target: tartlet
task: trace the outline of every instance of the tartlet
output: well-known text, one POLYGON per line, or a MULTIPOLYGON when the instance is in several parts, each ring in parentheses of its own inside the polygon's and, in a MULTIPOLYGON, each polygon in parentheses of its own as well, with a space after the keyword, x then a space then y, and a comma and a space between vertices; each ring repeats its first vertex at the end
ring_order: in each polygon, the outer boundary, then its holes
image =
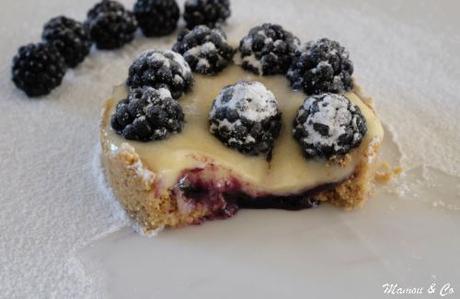
POLYGON ((147 232, 169 227, 175 227, 201 223, 208 220, 233 216, 240 208, 276 208, 294 210, 316 207, 321 203, 328 203, 347 209, 359 208, 368 198, 375 170, 374 166, 383 138, 383 128, 375 112, 372 101, 357 85, 343 95, 360 109, 367 125, 367 131, 360 144, 346 154, 330 159, 307 159, 292 135, 293 121, 299 108, 307 96, 300 91, 294 91, 284 76, 258 76, 232 64, 217 76, 195 75, 194 87, 179 100, 185 115, 185 125, 181 132, 161 141, 145 142, 128 140, 117 134, 111 126, 111 117, 115 112, 117 103, 127 96, 128 88, 124 85, 115 88, 113 96, 104 103, 100 135, 102 150, 102 158, 108 180, 115 194, 131 217, 147 232), (262 155, 251 156, 229 148, 209 132, 209 112, 216 97, 221 89, 242 80, 262 82, 277 98, 282 116, 281 131, 268 158, 262 155))

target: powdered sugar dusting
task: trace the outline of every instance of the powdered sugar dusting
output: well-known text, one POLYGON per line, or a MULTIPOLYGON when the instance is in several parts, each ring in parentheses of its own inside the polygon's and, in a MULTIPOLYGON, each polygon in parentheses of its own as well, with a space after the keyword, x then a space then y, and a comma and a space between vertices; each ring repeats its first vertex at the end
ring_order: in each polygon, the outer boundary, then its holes
MULTIPOLYGON (((344 97, 340 97, 329 94, 322 98, 321 102, 318 106, 320 110, 315 113, 309 114, 307 121, 302 124, 298 124, 308 133, 308 137, 304 138, 305 143, 316 144, 322 146, 332 146, 337 151, 343 146, 339 144, 339 137, 347 133, 346 129, 350 123, 355 127, 357 127, 356 117, 351 113, 356 111, 356 106, 352 104, 344 97), (314 126, 319 124, 328 128, 328 134, 321 134, 314 126)), ((301 115, 311 110, 318 100, 316 97, 309 97, 304 103, 298 114, 301 115)), ((357 130, 353 137, 353 142, 363 137, 357 130)))
MULTIPOLYGON (((226 107, 236 110, 241 116, 249 120, 257 122, 274 116, 278 114, 278 104, 276 99, 272 92, 267 89, 262 83, 253 81, 252 82, 242 81, 230 87, 233 91, 232 96, 228 99, 224 96, 226 92, 222 92, 216 99, 215 106, 226 107)), ((212 117, 215 113, 215 108, 210 112, 212 117)))
POLYGON ((158 91, 160 95, 160 98, 163 99, 172 98, 171 92, 168 89, 164 88, 159 88, 158 91))
POLYGON ((176 63, 179 66, 178 69, 182 76, 186 77, 190 76, 191 71, 190 67, 182 55, 179 54, 170 50, 166 50, 162 51, 158 50, 147 50, 142 53, 135 61, 142 61, 161 62, 165 67, 170 68, 172 62, 176 63))
POLYGON ((263 73, 263 69, 262 64, 260 60, 256 58, 254 54, 251 54, 251 55, 243 57, 240 56, 242 55, 236 55, 235 58, 235 63, 239 65, 241 65, 244 63, 246 63, 250 65, 255 69, 256 69, 259 74, 261 74, 263 73))
MULTIPOLYGON (((309 133, 308 141, 311 143, 319 144, 327 146, 333 146, 336 151, 339 147, 337 143, 339 136, 345 134, 345 129, 344 125, 349 123, 351 120, 351 115, 347 108, 348 104, 347 102, 340 100, 336 101, 330 96, 325 96, 324 100, 324 104, 319 105, 324 108, 312 115, 309 119, 303 126, 305 130, 309 133), (308 125, 314 123, 318 123, 327 126, 329 129, 329 135, 322 135, 310 125, 308 125)), ((306 110, 308 111, 315 100, 315 98, 310 98, 305 101, 301 114, 306 110)))
POLYGON ((299 39, 289 32, 278 26, 270 23, 264 23, 262 25, 252 28, 246 36, 244 36, 240 43, 238 59, 243 67, 259 74, 259 75, 284 74, 287 70, 292 61, 292 57, 300 45, 299 39))
POLYGON ((183 76, 183 77, 187 77, 191 73, 191 69, 189 65, 185 60, 183 56, 175 52, 168 50, 164 52, 167 55, 172 55, 172 58, 173 56, 175 62, 177 62, 180 66, 180 71, 183 76))

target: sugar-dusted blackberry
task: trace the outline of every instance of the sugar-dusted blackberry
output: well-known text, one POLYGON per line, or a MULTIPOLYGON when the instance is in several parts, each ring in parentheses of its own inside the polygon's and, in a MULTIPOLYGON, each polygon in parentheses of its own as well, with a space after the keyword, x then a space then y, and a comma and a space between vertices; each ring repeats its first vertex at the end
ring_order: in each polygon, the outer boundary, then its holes
POLYGON ((231 15, 230 4, 230 0, 186 0, 185 5, 184 13, 184 17, 188 29, 192 29, 196 26, 201 25, 205 25, 211 28, 218 26, 224 22, 231 15))
POLYGON ((353 65, 349 57, 349 52, 336 41, 324 38, 319 40, 306 43, 297 53, 293 63, 288 71, 287 76, 291 84, 294 89, 302 90, 307 94, 318 94, 326 92, 339 93, 350 90, 353 84, 352 76, 353 72, 353 65))
POLYGON ((164 36, 170 34, 177 28, 177 24, 180 16, 180 10, 176 0, 137 0, 134 6, 134 13, 141 29, 144 35, 148 37, 157 36, 164 36))
POLYGON ((306 158, 323 158, 328 159, 348 153, 354 148, 359 146, 367 131, 367 126, 366 121, 359 107, 342 95, 328 93, 308 97, 300 108, 294 122, 293 133, 294 137, 300 145, 306 158))
POLYGON ((129 91, 128 98, 121 101, 117 104, 116 110, 111 119, 112 128, 119 134, 127 139, 146 142, 156 140, 161 140, 165 139, 171 135, 181 132, 184 124, 184 114, 181 107, 177 101, 173 99, 169 91, 165 88, 155 89, 147 86, 145 87, 133 89, 129 91))
POLYGON ((64 16, 60 16, 52 19, 46 23, 42 34, 42 38, 49 43, 52 43, 59 51, 64 58, 67 66, 74 67, 81 63, 89 53, 92 43, 87 28, 82 23, 64 16))
POLYGON ((116 1, 104 0, 103 1, 95 5, 88 13, 86 24, 90 34, 91 38, 95 43, 98 49, 114 49, 119 48, 133 40, 137 29, 137 22, 133 13, 124 9, 124 7, 116 1))
POLYGON ((264 75, 285 74, 292 62, 292 59, 300 45, 300 40, 288 31, 284 30, 282 26, 274 24, 266 23, 252 28, 247 35, 241 40, 239 48, 242 67, 259 75, 264 75))
POLYGON ((177 42, 173 47, 173 51, 177 52, 183 55, 193 71, 202 74, 215 74, 221 71, 230 64, 234 55, 235 51, 232 46, 228 43, 225 33, 219 29, 211 29, 203 24, 195 27, 192 31, 186 30, 179 34, 177 42))
POLYGON ((193 75, 189 65, 180 54, 174 52, 169 50, 149 50, 149 51, 142 53, 133 63, 130 67, 127 83, 129 87, 133 88, 145 86, 150 86, 156 88, 164 87, 169 89, 174 99, 180 98, 184 93, 190 89, 193 83, 193 75))
POLYGON ((49 94, 53 89, 60 85, 65 74, 66 70, 66 65, 64 59, 60 53, 52 44, 44 43, 39 43, 37 44, 30 44, 20 47, 17 54, 13 59, 12 72, 12 80, 18 88, 22 90, 30 97, 35 97, 49 94))
POLYGON ((260 82, 241 81, 235 84, 225 87, 214 101, 209 116, 210 132, 214 135, 227 146, 249 155, 270 154, 272 150, 274 143, 280 132, 281 126, 281 113, 279 110, 277 100, 271 91, 270 91, 260 82))

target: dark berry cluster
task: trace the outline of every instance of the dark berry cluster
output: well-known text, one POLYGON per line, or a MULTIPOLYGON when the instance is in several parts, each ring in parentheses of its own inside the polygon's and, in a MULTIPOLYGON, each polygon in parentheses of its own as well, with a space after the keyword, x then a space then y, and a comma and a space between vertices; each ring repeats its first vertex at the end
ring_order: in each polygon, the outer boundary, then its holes
POLYGON ((309 95, 314 94, 318 94, 326 92, 339 93, 350 90, 353 84, 352 78, 353 70, 353 65, 350 60, 348 51, 337 42, 326 38, 315 41, 309 42, 302 47, 297 53, 293 63, 288 71, 287 76, 291 84, 294 89, 302 90, 309 95))
POLYGON ((215 74, 221 71, 232 62, 235 51, 228 42, 225 33, 219 29, 211 29, 205 25, 201 25, 196 27, 191 31, 186 30, 179 35, 176 43, 173 47, 173 51, 177 52, 183 55, 193 71, 202 74, 215 74))
POLYGON ((42 36, 43 39, 49 43, 52 43, 58 50, 64 58, 66 63, 70 67, 75 67, 83 61, 89 53, 92 43, 88 32, 86 28, 82 23, 63 16, 55 17, 45 24, 42 36))
POLYGON ((181 107, 177 101, 173 99, 169 91, 163 88, 157 89, 147 86, 130 90, 127 98, 119 102, 113 115, 111 121, 112 128, 119 134, 127 139, 141 141, 163 140, 173 134, 181 132, 184 121, 184 115, 181 107))
POLYGON ((156 36, 162 36, 170 34, 177 28, 177 24, 180 16, 180 10, 176 0, 137 0, 134 6, 134 13, 141 29, 144 35, 149 37, 156 36))
POLYGON ((88 13, 86 23, 91 37, 99 49, 114 49, 119 48, 133 40, 137 29, 137 22, 133 13, 127 10, 118 2, 110 0, 105 0, 95 5, 88 13))
MULTIPOLYGON (((38 44, 22 46, 13 60, 12 79, 16 86, 21 89, 30 97, 46 95, 61 83, 67 67, 75 67, 82 62, 89 53, 93 42, 100 49, 117 49, 132 41, 139 25, 145 36, 163 36, 171 33, 176 29, 180 14, 180 10, 176 0, 137 0, 134 5, 134 13, 126 9, 120 2, 113 0, 101 0, 88 11, 86 22, 82 23, 64 16, 60 16, 52 19, 45 24, 42 36, 43 40, 50 45, 38 44), (57 63, 62 59, 66 64, 57 63)), ((135 69, 136 74, 143 73, 140 77, 136 75, 130 75, 130 83, 140 87, 145 83, 154 86, 168 86, 176 99, 189 88, 192 82, 192 76, 185 67, 178 66, 177 59, 171 59, 171 65, 153 66, 148 63, 144 64, 145 70, 135 69)), ((186 0, 184 17, 189 28, 193 28, 196 24, 205 24, 211 27, 223 22, 230 16, 230 5, 229 0, 186 0)), ((223 32, 219 38, 213 30, 208 37, 216 51, 205 45, 199 57, 203 64, 195 63, 192 57, 190 62, 197 67, 197 71, 203 73, 215 73, 225 67, 233 54, 233 49, 230 50, 223 32), (209 63, 210 67, 203 68, 204 58, 209 63)))
POLYGON ((294 122, 293 135, 300 145, 306 158, 323 158, 327 159, 348 153, 352 149, 359 146, 367 131, 367 126, 366 121, 359 107, 342 95, 327 93, 326 94, 316 95, 307 98, 299 110, 294 122))
POLYGON ((278 107, 278 103, 273 93, 266 89, 264 85, 259 82, 254 82, 242 81, 232 85, 228 86, 223 89, 215 100, 209 114, 210 132, 228 147, 235 149, 242 153, 250 155, 256 155, 263 154, 270 155, 276 138, 278 137, 281 127, 281 113, 278 107))
POLYGON ((184 17, 188 29, 192 29, 196 26, 201 25, 205 25, 212 28, 218 26, 224 22, 231 15, 230 4, 230 0, 186 0, 185 5, 184 13, 184 17))
POLYGON ((292 58, 300 45, 299 39, 289 32, 284 30, 282 26, 268 23, 255 27, 241 40, 239 48, 241 57, 241 61, 242 67, 259 75, 264 75, 285 74, 292 62, 292 58))
POLYGON ((131 88, 135 88, 139 87, 148 86, 156 88, 167 88, 171 93, 174 99, 180 98, 182 94, 189 90, 193 83, 193 77, 192 72, 188 64, 180 54, 172 51, 150 50, 142 54, 134 61, 129 70, 129 76, 126 84, 131 88))
POLYGON ((13 58, 12 75, 12 79, 16 86, 25 92, 29 97, 35 97, 48 94, 56 87, 60 85, 65 74, 66 68, 64 59, 57 49, 51 44, 39 43, 37 44, 30 44, 19 48, 17 55, 13 58))
POLYGON ((37 97, 47 95, 55 88, 60 85, 68 67, 74 67, 81 63, 89 53, 92 44, 88 33, 82 23, 66 17, 61 16, 52 19, 45 24, 42 35, 44 43, 30 44, 20 47, 17 54, 13 57, 12 76, 12 80, 18 88, 22 90, 30 97, 37 97))
POLYGON ((92 8, 88 13, 88 18, 85 24, 64 16, 54 17, 44 25, 42 36, 44 43, 32 44, 21 47, 13 59, 12 74, 12 79, 16 86, 21 89, 30 97, 35 97, 49 94, 53 89, 60 85, 65 74, 67 67, 75 67, 83 61, 90 52, 93 41, 99 48, 105 48, 109 49, 119 47, 133 38, 137 25, 136 21, 132 14, 124 9, 123 5, 115 1, 103 0, 92 8))

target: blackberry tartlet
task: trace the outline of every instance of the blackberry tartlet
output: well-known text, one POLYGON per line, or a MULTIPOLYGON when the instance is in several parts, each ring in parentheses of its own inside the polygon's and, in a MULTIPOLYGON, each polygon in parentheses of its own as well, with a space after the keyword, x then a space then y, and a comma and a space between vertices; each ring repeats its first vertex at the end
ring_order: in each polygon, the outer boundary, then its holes
POLYGON ((179 35, 176 43, 173 47, 173 51, 177 52, 183 55, 193 71, 202 74, 217 74, 230 64, 233 58, 235 51, 228 42, 225 33, 219 29, 211 29, 203 24, 194 28, 192 31, 186 30, 179 35))
POLYGON ((278 103, 275 97, 271 91, 267 90, 265 86, 259 82, 254 82, 242 81, 232 85, 225 87, 216 98, 209 114, 210 132, 228 147, 249 155, 267 154, 271 152, 276 138, 278 137, 281 127, 281 114, 278 108, 278 103))
POLYGON ((133 40, 138 26, 136 19, 133 13, 125 9, 122 4, 111 0, 103 0, 92 8, 87 15, 86 25, 89 31, 91 38, 95 43, 98 49, 115 49, 119 48, 133 40))
POLYGON ((172 51, 151 50, 143 53, 135 60, 129 69, 129 76, 126 84, 131 88, 136 88, 146 86, 157 88, 165 88, 170 91, 174 99, 178 99, 186 92, 190 89, 193 83, 193 76, 190 67, 181 55, 172 51))
POLYGON ((83 61, 89 53, 92 43, 87 28, 81 23, 72 19, 63 16, 59 16, 50 20, 46 23, 42 34, 42 38, 49 43, 52 43, 65 59, 67 66, 74 68, 83 61))
POLYGON ((170 34, 177 28, 177 24, 180 16, 180 10, 176 0, 137 0, 134 6, 134 13, 141 29, 144 35, 148 37, 163 36, 170 34))
POLYGON ((205 25, 209 27, 213 28, 222 24, 231 15, 230 4, 230 0, 185 0, 184 17, 185 21, 188 29, 192 29, 196 26, 201 25, 205 25))
POLYGON ((66 65, 64 59, 56 47, 51 44, 41 43, 36 44, 31 44, 20 47, 17 54, 13 59, 12 74, 12 80, 17 87, 25 92, 30 97, 36 97, 49 94, 53 89, 60 85, 65 74, 66 70, 66 65))
POLYGON ((352 76, 353 72, 353 65, 349 57, 348 51, 337 42, 324 38, 317 41, 308 42, 300 48, 297 52, 293 62, 286 76, 294 89, 301 90, 310 95, 324 93, 328 92, 333 93, 341 93, 352 90, 353 84, 352 76))
MULTIPOLYGON (((116 195, 128 213, 146 233, 167 227, 177 227, 231 217, 243 208, 271 208, 291 210, 313 208, 325 202, 348 209, 360 207, 367 199, 374 171, 375 158, 383 137, 383 130, 369 100, 357 87, 343 95, 328 94, 315 96, 306 100, 303 92, 293 91, 284 76, 260 76, 246 71, 237 65, 229 65, 224 73, 214 76, 196 76, 192 90, 182 95, 177 103, 181 105, 186 122, 182 130, 175 131, 163 139, 150 138, 151 128, 146 130, 145 141, 128 140, 121 132, 137 118, 142 118, 149 110, 137 108, 144 107, 146 102, 129 112, 125 101, 133 91, 125 86, 118 87, 112 98, 106 102, 101 129, 101 141, 103 152, 103 161, 109 181, 116 195), (239 82, 243 78, 249 82, 239 82)), ((144 126, 138 131, 144 133, 144 126)))
POLYGON ((260 75, 266 75, 285 74, 292 62, 293 57, 298 49, 300 42, 293 34, 285 30, 279 25, 267 23, 253 28, 252 28, 248 34, 241 40, 239 48, 241 63, 243 68, 260 75))

